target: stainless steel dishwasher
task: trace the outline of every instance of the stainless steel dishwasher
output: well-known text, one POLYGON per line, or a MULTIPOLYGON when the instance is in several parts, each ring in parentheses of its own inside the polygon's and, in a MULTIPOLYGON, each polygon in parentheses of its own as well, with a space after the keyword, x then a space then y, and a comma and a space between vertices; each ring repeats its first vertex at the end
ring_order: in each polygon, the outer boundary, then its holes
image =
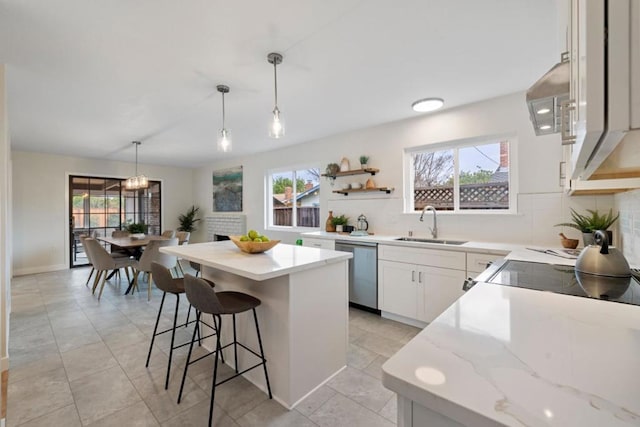
POLYGON ((353 253, 353 257, 349 262, 349 301, 351 305, 378 313, 380 313, 378 306, 377 285, 377 243, 372 243, 336 241, 335 250, 349 252, 353 253))

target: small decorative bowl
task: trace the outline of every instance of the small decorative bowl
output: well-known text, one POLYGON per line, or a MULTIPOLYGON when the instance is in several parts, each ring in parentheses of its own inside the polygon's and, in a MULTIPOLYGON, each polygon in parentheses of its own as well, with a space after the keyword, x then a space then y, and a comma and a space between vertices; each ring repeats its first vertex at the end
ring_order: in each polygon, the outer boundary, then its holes
POLYGON ((563 248, 570 249, 574 249, 578 247, 579 241, 578 239, 562 239, 561 237, 561 243, 563 247, 563 248))
POLYGON ((271 249, 277 245, 281 240, 271 240, 267 242, 240 241, 240 236, 229 236, 230 239, 241 251, 252 254, 261 253, 271 249))
POLYGON ((351 182, 351 189, 360 189, 362 186, 362 184, 357 182, 353 182, 352 184, 351 182))

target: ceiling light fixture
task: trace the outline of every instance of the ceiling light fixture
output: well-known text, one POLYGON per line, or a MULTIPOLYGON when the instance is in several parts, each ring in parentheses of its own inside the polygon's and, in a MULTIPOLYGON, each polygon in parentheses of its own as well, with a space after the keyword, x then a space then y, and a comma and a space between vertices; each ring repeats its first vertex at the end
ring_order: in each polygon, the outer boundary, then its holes
POLYGON ((443 107, 444 103, 444 100, 440 98, 427 98, 416 101, 412 105, 413 110, 419 112, 428 112, 436 110, 443 107))
POLYGON ((132 142, 135 146, 136 153, 135 158, 135 176, 128 178, 125 183, 125 188, 128 190, 136 190, 145 189, 149 187, 148 178, 142 174, 138 175, 138 147, 142 143, 139 141, 134 141, 132 142))
POLYGON ((543 125, 538 128, 541 130, 546 130, 551 129, 551 125, 543 125))
POLYGON ((219 132, 217 142, 217 147, 218 151, 224 152, 228 152, 232 150, 231 132, 226 128, 225 123, 226 116, 225 111, 225 100, 224 95, 230 91, 229 87, 225 85, 218 85, 217 89, 222 95, 222 128, 219 132))
POLYGON ((270 125, 269 134, 270 137, 278 139, 284 136, 285 132, 284 124, 280 116, 280 110, 278 109, 277 86, 277 65, 282 63, 283 57, 280 53, 269 53, 267 57, 269 63, 273 64, 274 68, 274 80, 275 98, 273 114, 273 119, 270 125))
POLYGON ((537 110, 537 114, 548 114, 551 110, 548 108, 544 108, 537 110))

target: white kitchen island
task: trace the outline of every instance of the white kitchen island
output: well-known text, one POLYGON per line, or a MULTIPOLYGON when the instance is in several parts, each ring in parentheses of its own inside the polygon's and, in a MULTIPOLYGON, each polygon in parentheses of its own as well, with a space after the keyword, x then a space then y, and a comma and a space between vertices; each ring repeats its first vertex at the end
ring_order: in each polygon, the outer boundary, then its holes
POLYGON ((499 285, 478 283, 383 365, 383 385, 398 393, 398 426, 478 427, 515 426, 610 427, 640 425, 640 307, 625 304, 499 285))
MULTIPOLYGON (((215 282, 217 291, 235 290, 252 295, 263 301, 257 310, 273 396, 279 402, 290 409, 346 366, 348 343, 348 260, 353 255, 343 252, 281 244, 262 254, 247 254, 242 252, 230 241, 162 247, 161 251, 202 265, 203 276, 215 282)), ((250 312, 238 315, 238 339, 252 348, 258 349, 255 327, 250 312)), ((266 390, 263 369, 255 369, 243 375, 261 389, 266 390)), ((238 350, 240 369, 256 364, 258 359, 246 351, 238 350)), ((231 341, 232 333, 230 316, 223 316, 222 345, 231 341)), ((226 363, 233 364, 233 354, 231 346, 224 353, 226 363)), ((210 338, 202 344, 210 349, 215 348, 215 340, 210 338)))

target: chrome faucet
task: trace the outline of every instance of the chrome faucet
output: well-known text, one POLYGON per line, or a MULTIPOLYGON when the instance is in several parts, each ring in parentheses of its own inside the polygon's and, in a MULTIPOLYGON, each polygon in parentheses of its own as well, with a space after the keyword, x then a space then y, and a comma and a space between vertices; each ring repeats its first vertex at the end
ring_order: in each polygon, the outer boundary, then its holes
POLYGON ((427 210, 429 210, 433 212, 433 228, 430 227, 429 229, 431 233, 433 238, 436 239, 437 237, 437 215, 436 210, 433 206, 429 205, 428 205, 423 208, 421 215, 419 219, 422 223, 424 220, 424 215, 427 210))

